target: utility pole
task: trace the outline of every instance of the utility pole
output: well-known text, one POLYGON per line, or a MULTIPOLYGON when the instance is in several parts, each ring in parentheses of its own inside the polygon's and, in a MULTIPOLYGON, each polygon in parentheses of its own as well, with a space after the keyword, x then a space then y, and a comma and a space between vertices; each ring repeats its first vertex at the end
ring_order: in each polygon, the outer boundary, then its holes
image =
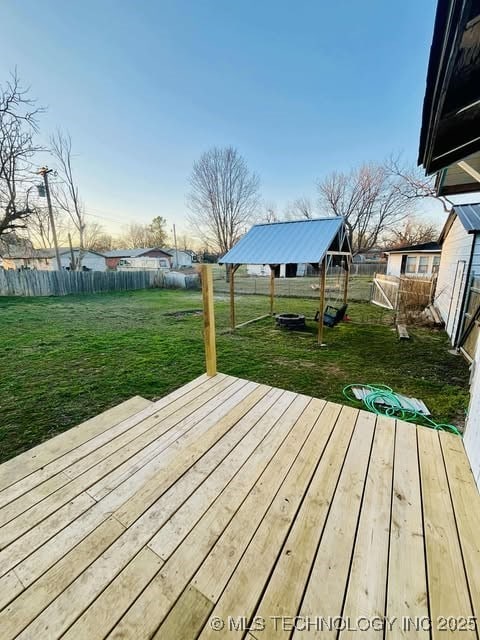
POLYGON ((57 236, 56 231, 53 214, 51 199, 48 180, 48 174, 53 171, 44 166, 39 169, 38 174, 42 176, 44 180, 45 192, 47 200, 48 209, 50 222, 52 230, 55 252, 57 263, 57 269, 61 272, 61 261, 59 252, 57 236))
POLYGON ((176 227, 174 223, 173 226, 174 241, 175 249, 175 268, 178 268, 178 250, 177 246, 176 227))

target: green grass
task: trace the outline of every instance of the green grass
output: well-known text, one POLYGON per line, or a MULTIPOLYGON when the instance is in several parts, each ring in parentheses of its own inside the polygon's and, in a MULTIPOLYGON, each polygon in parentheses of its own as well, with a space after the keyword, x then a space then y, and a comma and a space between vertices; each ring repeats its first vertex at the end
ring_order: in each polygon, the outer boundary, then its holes
MULTIPOLYGON (((0 390, 0 459, 5 460, 86 419, 137 394, 154 400, 204 372, 202 320, 199 315, 164 315, 176 311, 200 309, 200 292, 149 290, 135 292, 59 298, 1 298, 0 303, 2 334, 0 390)), ((398 391, 424 399, 437 419, 462 424, 468 399, 468 368, 462 358, 449 353, 445 333, 423 329, 411 329, 411 340, 399 343, 392 327, 389 313, 368 304, 351 304, 349 311, 352 321, 325 332, 326 349, 315 348, 316 323, 310 322, 306 332, 277 331, 270 318, 241 329, 233 335, 220 333, 228 324, 228 300, 219 294, 216 298, 218 369, 226 373, 343 403, 342 388, 350 382, 385 383, 398 391)), ((265 313, 269 302, 264 296, 239 296, 237 303, 237 322, 265 313)), ((277 301, 277 311, 299 311, 313 317, 315 300, 281 299, 277 301)))

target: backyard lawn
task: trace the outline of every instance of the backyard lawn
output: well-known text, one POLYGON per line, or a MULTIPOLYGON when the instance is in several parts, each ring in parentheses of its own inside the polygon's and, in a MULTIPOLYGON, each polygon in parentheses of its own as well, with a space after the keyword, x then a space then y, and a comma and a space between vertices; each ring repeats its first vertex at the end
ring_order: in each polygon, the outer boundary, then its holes
MULTIPOLYGON (((204 372, 204 362, 201 315, 197 313, 201 306, 201 294, 195 291, 148 290, 133 292, 58 298, 0 298, 0 319, 2 330, 0 393, 0 460, 5 460, 74 425, 136 394, 152 399, 158 398, 204 372)), ((326 350, 315 348, 316 323, 310 321, 306 332, 285 332, 275 328, 270 318, 240 329, 233 335, 222 333, 228 323, 228 301, 225 295, 216 295, 218 369, 222 372, 339 402, 346 402, 341 392, 345 385, 356 382, 389 384, 397 391, 423 399, 438 421, 447 421, 462 426, 468 401, 468 368, 462 357, 450 354, 444 332, 412 328, 410 341, 398 342, 388 313, 367 303, 351 303, 349 310, 351 321, 325 331, 326 350)), ((263 296, 238 296, 238 323, 266 312, 269 300, 263 296)), ((301 312, 312 318, 316 300, 278 298, 276 311, 301 312)))

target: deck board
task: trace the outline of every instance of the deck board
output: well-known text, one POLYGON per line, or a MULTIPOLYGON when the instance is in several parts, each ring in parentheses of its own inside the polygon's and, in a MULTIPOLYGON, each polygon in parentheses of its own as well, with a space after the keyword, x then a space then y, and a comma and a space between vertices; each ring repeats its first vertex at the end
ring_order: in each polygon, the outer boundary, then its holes
MULTIPOLYGON (((458 625, 480 612, 480 500, 460 438, 287 391, 220 374, 210 378, 202 376, 155 403, 135 398, 0 466, 0 626, 2 638, 130 639, 165 638, 328 638, 383 637, 384 615, 396 620, 386 630, 387 639, 431 637, 425 628, 414 629, 416 618, 452 617, 458 625), (378 625, 363 634, 354 630, 358 619, 378 625), (214 615, 225 624, 220 633, 209 623, 214 615), (339 632, 343 620, 351 626, 339 632)), ((434 626, 432 637, 478 638, 477 629, 442 631, 434 626)))

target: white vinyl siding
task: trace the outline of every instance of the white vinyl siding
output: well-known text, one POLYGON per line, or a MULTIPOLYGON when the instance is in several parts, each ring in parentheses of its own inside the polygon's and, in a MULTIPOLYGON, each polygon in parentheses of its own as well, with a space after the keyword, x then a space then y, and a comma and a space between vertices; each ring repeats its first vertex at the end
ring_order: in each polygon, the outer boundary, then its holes
POLYGON ((467 272, 469 265, 474 235, 467 233, 460 220, 456 217, 443 243, 435 297, 435 303, 445 323, 446 331, 453 344, 457 328, 461 315, 466 283, 468 276, 467 272))
POLYGON ((473 378, 470 391, 471 397, 467 420, 464 437, 464 443, 466 452, 469 458, 472 470, 478 487, 480 488, 480 339, 477 344, 476 356, 474 362, 473 378))

